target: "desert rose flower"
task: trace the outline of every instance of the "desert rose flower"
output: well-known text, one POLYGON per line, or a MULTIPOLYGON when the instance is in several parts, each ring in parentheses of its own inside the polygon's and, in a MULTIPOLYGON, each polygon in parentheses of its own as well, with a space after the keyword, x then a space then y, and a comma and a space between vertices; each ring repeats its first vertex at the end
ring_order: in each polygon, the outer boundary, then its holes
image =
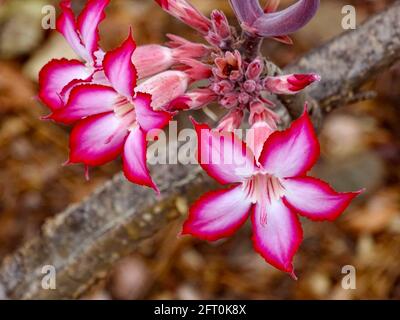
POLYGON ((75 84, 84 81, 90 81, 93 74, 101 65, 101 61, 97 58, 103 56, 98 44, 99 39, 98 32, 98 27, 100 23, 105 17, 104 10, 110 0, 89 0, 80 15, 76 19, 71 8, 71 0, 63 0, 60 4, 62 13, 57 21, 57 29, 64 37, 80 59, 81 60, 54 59, 44 66, 40 72, 39 77, 39 99, 53 111, 63 107, 68 97, 69 92, 75 84))
POLYGON ((269 136, 263 145, 261 155, 257 159, 248 147, 231 133, 212 131, 208 126, 194 122, 199 141, 198 157, 200 164, 207 173, 223 185, 231 185, 229 188, 204 194, 190 209, 189 216, 184 224, 182 233, 192 235, 201 239, 213 241, 230 236, 251 216, 253 231, 253 241, 255 250, 261 254, 267 262, 295 278, 292 260, 302 240, 302 230, 297 214, 316 221, 328 220, 333 221, 349 206, 349 202, 361 192, 337 193, 327 183, 306 175, 319 158, 319 144, 310 120, 306 112, 300 118, 294 121, 289 129, 284 131, 276 131, 269 136))
POLYGON ((79 120, 72 130, 70 138, 70 157, 68 163, 83 163, 86 167, 101 165, 113 160, 122 153, 123 161, 123 168, 125 175, 131 182, 150 187, 158 191, 149 173, 146 163, 146 151, 147 147, 146 134, 150 130, 163 128, 173 116, 165 111, 154 111, 151 105, 151 98, 149 94, 135 91, 137 74, 131 58, 136 46, 131 34, 121 47, 107 53, 104 58, 103 63, 104 73, 111 85, 85 84, 76 86, 71 92, 68 104, 58 116, 59 120, 70 121, 79 120))

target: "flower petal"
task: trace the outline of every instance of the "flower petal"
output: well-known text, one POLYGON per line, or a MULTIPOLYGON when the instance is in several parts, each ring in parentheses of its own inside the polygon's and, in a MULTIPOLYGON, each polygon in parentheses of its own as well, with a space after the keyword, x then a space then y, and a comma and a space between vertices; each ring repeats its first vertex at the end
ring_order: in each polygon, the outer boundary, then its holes
POLYGON ((109 4, 110 0, 92 0, 88 1, 85 7, 79 16, 77 20, 77 25, 84 45, 88 53, 90 53, 94 61, 96 58, 94 54, 99 48, 98 44, 99 40, 98 27, 100 23, 105 17, 104 8, 109 4))
POLYGON ((68 84, 74 80, 80 79, 84 80, 91 76, 90 72, 79 60, 72 60, 63 59, 59 60, 52 60, 43 67, 39 74, 39 98, 53 111, 64 106, 64 103, 60 96, 63 90, 68 84))
POLYGON ((102 114, 90 117, 80 121, 73 129, 70 136, 70 163, 83 163, 90 166, 96 166, 104 164, 115 159, 122 152, 125 139, 128 133, 127 129, 123 122, 111 112, 110 113, 102 114))
POLYGON ((126 140, 124 148, 123 157, 123 170, 125 175, 128 180, 136 184, 147 186, 154 189, 158 194, 159 192, 151 177, 148 169, 146 163, 146 154, 147 148, 146 133, 137 125, 129 134, 126 140))
POLYGON ((175 63, 175 59, 173 57, 173 50, 167 47, 162 46, 154 44, 138 46, 132 56, 132 61, 135 66, 137 70, 139 79, 146 78, 164 71, 168 69, 175 63))
POLYGON ((319 143, 312 125, 306 110, 301 117, 293 122, 290 128, 284 131, 276 131, 270 135, 265 144, 259 159, 259 162, 266 171, 279 177, 291 177, 303 175, 315 164, 319 156, 319 143))
POLYGON ((70 93, 68 102, 65 107, 54 112, 51 118, 56 121, 68 124, 72 123, 85 117, 111 111, 113 111, 114 104, 118 99, 118 93, 113 88, 106 86, 94 84, 88 84, 84 85, 79 85, 73 88, 70 93))
POLYGON ((345 210, 350 203, 352 199, 356 197, 360 192, 338 193, 334 190, 326 183, 320 180, 310 177, 295 177, 297 178, 282 179, 282 183, 285 189, 285 195, 284 200, 288 205, 300 214, 315 221, 328 220, 333 221, 345 210))
POLYGON ((268 138, 275 130, 274 128, 270 128, 272 127, 267 123, 263 121, 259 121, 261 122, 257 122, 247 131, 246 138, 246 145, 252 150, 256 160, 259 159, 261 153, 265 142, 268 138))
POLYGON ((74 14, 71 8, 71 0, 62 0, 60 5, 62 12, 57 21, 57 29, 64 37, 73 49, 78 56, 87 62, 93 62, 92 56, 88 52, 81 41, 80 37, 77 31, 77 25, 74 14))
POLYGON ((226 190, 221 190, 210 192, 202 196, 190 209, 188 218, 184 224, 182 234, 190 234, 198 238, 211 241, 217 240, 226 237, 231 236, 246 220, 252 205, 250 200, 246 198, 242 190, 241 185, 230 188, 226 190))
POLYGON ((114 50, 107 53, 104 58, 103 63, 104 70, 107 77, 114 88, 118 92, 125 97, 130 98, 133 96, 137 78, 137 73, 135 67, 132 62, 132 55, 136 47, 136 45, 131 33, 128 37, 120 47, 114 50))
POLYGON ((256 169, 254 156, 252 152, 243 141, 238 138, 233 132, 225 132, 211 131, 207 125, 198 123, 192 120, 197 134, 198 142, 198 162, 207 173, 213 178, 222 184, 241 182, 252 174, 256 169))
POLYGON ((266 201, 266 208, 267 216, 266 223, 262 222, 263 211, 260 204, 256 204, 252 215, 253 233, 253 243, 256 251, 270 264, 281 270, 290 273, 295 278, 293 270, 292 260, 302 240, 302 229, 297 216, 290 209, 285 206, 281 200, 275 201, 266 201))
POLYGON ((163 111, 154 111, 151 106, 151 95, 144 93, 137 93, 136 97, 134 98, 133 103, 135 107, 136 117, 137 117, 137 121, 142 129, 147 132, 153 129, 160 129, 167 125, 172 118, 173 114, 163 111))

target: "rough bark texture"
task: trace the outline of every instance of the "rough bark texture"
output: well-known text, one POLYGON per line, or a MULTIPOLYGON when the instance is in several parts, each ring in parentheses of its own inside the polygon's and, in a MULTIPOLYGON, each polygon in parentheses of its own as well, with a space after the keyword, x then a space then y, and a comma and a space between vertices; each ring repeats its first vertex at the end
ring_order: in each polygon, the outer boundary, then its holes
MULTIPOLYGON (((183 194, 190 201, 204 191, 212 188, 214 183, 194 166, 173 165, 156 167, 153 172, 162 194, 158 199, 152 190, 138 187, 127 182, 120 173, 84 201, 67 209, 45 224, 40 235, 30 241, 11 256, 5 259, 0 269, 0 294, 3 298, 22 299, 76 298, 83 294, 98 278, 102 277, 115 261, 135 250, 142 240, 150 237, 170 221, 186 213, 186 205, 179 195, 183 194), (42 269, 46 265, 53 265, 57 272, 57 290, 43 290, 41 284, 43 276, 42 269)), ((375 74, 395 62, 400 55, 400 1, 396 1, 388 10, 372 18, 357 30, 345 34, 307 55, 283 71, 315 71, 322 75, 323 81, 318 86, 314 86, 310 93, 323 107, 325 112, 355 98, 354 94, 358 88, 375 74)), ((303 108, 302 104, 289 105, 292 115, 296 116, 303 108)))

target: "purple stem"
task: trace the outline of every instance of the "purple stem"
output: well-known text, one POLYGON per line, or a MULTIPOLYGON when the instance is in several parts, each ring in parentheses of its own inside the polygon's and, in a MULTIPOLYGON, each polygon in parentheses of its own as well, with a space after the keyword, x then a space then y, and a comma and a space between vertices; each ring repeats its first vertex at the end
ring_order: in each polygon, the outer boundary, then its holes
POLYGON ((281 11, 264 15, 255 20, 251 27, 259 35, 265 37, 288 35, 300 29, 310 21, 316 13, 320 3, 320 0, 301 0, 291 6, 281 11))
POLYGON ((319 6, 321 0, 300 0, 284 10, 272 13, 264 13, 260 5, 259 0, 230 0, 231 5, 243 28, 248 32, 258 36, 267 37, 282 36, 290 34, 298 30, 308 23, 315 14, 319 6))

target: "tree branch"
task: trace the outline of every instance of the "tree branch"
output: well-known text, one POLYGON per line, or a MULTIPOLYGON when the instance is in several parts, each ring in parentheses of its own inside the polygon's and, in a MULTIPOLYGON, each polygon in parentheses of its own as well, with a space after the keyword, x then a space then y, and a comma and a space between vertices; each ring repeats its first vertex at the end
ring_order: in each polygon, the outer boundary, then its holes
MULTIPOLYGON (((143 240, 150 237, 172 220, 186 213, 185 199, 190 201, 199 195, 206 189, 212 188, 214 183, 202 173, 197 167, 180 165, 157 166, 153 173, 162 193, 158 199, 152 190, 141 188, 126 181, 121 174, 117 175, 83 202, 72 206, 46 223, 40 234, 3 261, 0 271, 0 295, 3 291, 4 298, 24 299, 77 298, 85 292, 97 279, 102 277, 117 259, 134 251, 143 240), (41 288, 42 268, 46 265, 53 265, 57 272, 57 290, 45 290, 41 288), (184 194, 186 199, 179 198, 179 194, 184 194)), ((383 70, 395 62, 400 55, 400 1, 396 1, 390 8, 372 18, 355 31, 343 34, 322 47, 315 50, 284 70, 286 72, 316 72, 322 75, 323 81, 309 92, 320 104, 325 112, 337 107, 352 99, 360 86, 371 79, 376 73, 383 70)), ((303 107, 300 103, 288 104, 292 115, 300 114, 303 107)))

